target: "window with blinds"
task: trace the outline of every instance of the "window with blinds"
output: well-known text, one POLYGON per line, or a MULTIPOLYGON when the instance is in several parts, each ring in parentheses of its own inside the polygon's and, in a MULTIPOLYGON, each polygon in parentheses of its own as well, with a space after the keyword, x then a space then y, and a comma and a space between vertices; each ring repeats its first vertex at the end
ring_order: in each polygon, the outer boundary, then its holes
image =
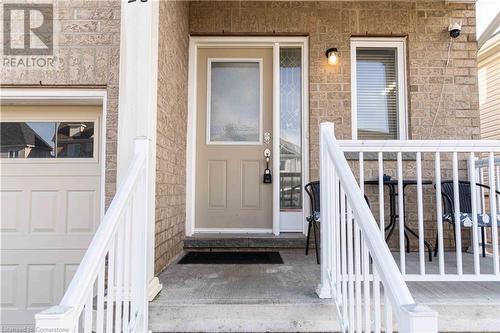
POLYGON ((355 75, 353 84, 355 103, 353 103, 355 114, 353 118, 357 139, 364 140, 386 140, 405 139, 405 129, 400 127, 406 126, 405 119, 406 115, 405 104, 402 100, 405 95, 405 85, 400 82, 405 69, 400 67, 405 62, 399 61, 398 57, 402 56, 402 51, 396 46, 388 46, 383 43, 379 46, 370 40, 367 47, 358 41, 354 46, 355 53, 354 60, 355 75))

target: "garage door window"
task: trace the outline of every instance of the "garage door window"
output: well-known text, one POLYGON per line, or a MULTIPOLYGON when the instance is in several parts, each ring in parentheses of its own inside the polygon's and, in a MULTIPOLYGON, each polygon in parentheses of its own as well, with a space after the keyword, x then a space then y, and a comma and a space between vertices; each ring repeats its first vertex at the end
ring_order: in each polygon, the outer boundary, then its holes
POLYGON ((1 122, 1 138, 0 147, 1 158, 92 158, 94 154, 94 122, 87 122, 73 121, 71 122, 1 122))

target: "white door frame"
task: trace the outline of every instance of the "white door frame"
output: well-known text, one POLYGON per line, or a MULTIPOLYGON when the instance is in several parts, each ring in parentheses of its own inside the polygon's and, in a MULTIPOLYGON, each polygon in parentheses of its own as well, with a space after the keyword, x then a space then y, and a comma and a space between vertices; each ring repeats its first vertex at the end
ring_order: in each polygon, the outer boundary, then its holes
POLYGON ((105 171, 106 161, 106 123, 107 113, 106 109, 107 101, 107 91, 103 89, 58 88, 0 88, 0 95, 1 103, 8 105, 49 105, 53 104, 60 105, 102 105, 102 111, 99 117, 99 126, 100 124, 99 135, 100 142, 99 151, 99 157, 101 177, 100 186, 101 193, 100 198, 100 214, 101 220, 105 213, 105 179, 106 175, 105 171))
MULTIPOLYGON (((305 185, 309 180, 309 89, 308 85, 309 77, 308 67, 309 67, 308 37, 294 37, 288 36, 282 37, 212 36, 191 36, 189 46, 188 104, 186 183, 186 235, 191 236, 196 232, 207 232, 207 229, 200 230, 195 229, 195 205, 196 177, 195 173, 196 167, 196 126, 197 104, 197 60, 199 48, 225 48, 229 47, 236 48, 260 47, 273 49, 273 133, 280 133, 279 112, 280 107, 279 94, 279 50, 281 46, 296 46, 302 48, 302 148, 302 178, 305 185)), ((273 185, 273 224, 272 233, 276 235, 280 233, 279 181, 274 180, 273 185)), ((279 175, 279 135, 273 135, 273 153, 278 158, 273 158, 273 175, 279 175)), ((211 232, 222 233, 226 232, 233 233, 237 232, 270 233, 270 229, 253 229, 249 230, 233 229, 215 229, 211 232)), ((302 232, 306 233, 305 220, 306 213, 309 209, 309 202, 305 197, 304 191, 302 191, 302 203, 303 225, 302 232)))

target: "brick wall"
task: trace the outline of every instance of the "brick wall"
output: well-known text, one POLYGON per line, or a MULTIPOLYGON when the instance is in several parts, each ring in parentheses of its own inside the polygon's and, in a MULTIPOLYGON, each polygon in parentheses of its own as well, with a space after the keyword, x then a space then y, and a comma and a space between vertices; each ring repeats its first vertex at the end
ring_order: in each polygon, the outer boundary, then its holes
POLYGON ((350 82, 350 36, 375 36, 408 35, 407 50, 409 122, 410 137, 414 139, 426 139, 435 138, 462 139, 479 138, 479 122, 476 53, 475 12, 473 4, 447 4, 443 1, 339 2, 334 1, 312 2, 271 2, 263 1, 219 2, 197 1, 190 4, 190 33, 239 33, 243 34, 262 33, 266 34, 281 33, 307 33, 310 37, 310 129, 311 179, 318 178, 318 167, 319 123, 325 121, 335 121, 337 135, 341 138, 350 138, 351 133, 350 82), (447 30, 449 22, 460 21, 463 26, 462 35, 454 42, 449 67, 445 70, 449 37, 447 30), (337 47, 339 51, 339 64, 335 66, 328 65, 324 53, 329 47, 337 47), (430 131, 441 90, 443 90, 442 107, 436 119, 434 129, 430 131))
MULTIPOLYGON (((292 2, 288 1, 272 2, 242 2, 197 1, 190 4, 190 32, 216 34, 230 33, 251 34, 308 33, 310 45, 309 77, 310 93, 310 171, 312 181, 318 178, 319 148, 319 124, 324 121, 335 121, 337 138, 351 139, 350 36, 407 36, 407 61, 409 136, 413 139, 479 139, 479 117, 476 56, 477 48, 475 32, 475 8, 473 4, 448 4, 443 1, 402 1, 338 2, 334 1, 312 2, 292 2), (463 25, 462 35, 453 42, 449 67, 445 66, 448 52, 449 38, 447 28, 450 23, 458 21, 463 25), (324 53, 329 47, 337 47, 339 51, 339 63, 335 66, 328 65, 324 53), (435 116, 441 91, 443 92, 440 112, 435 116)), ((436 227, 434 206, 435 194, 432 186, 426 186, 424 202, 425 236, 433 245, 436 227)), ((416 190, 409 187, 407 194, 407 209, 409 222, 416 230, 416 190)), ((424 178, 434 179, 433 154, 424 154, 424 178)), ((442 155, 443 179, 451 179, 451 156, 442 155)), ((365 167, 365 179, 377 177, 376 163, 368 162, 365 167)), ((368 189, 374 214, 378 218, 377 189, 368 189)), ((415 162, 405 162, 405 177, 415 178, 415 162)), ((394 161, 386 165, 386 173, 396 176, 394 161)), ((446 226, 447 247, 451 245, 452 231, 446 226)), ((465 162, 460 163, 461 174, 465 177, 465 162)), ((413 239, 412 248, 417 247, 417 241, 413 239)), ((386 223, 388 223, 388 209, 386 204, 386 223)), ((397 233, 392 240, 397 243, 397 233)), ((466 233, 463 239, 469 239, 466 233)))
MULTIPOLYGON (((57 0, 52 2, 54 7, 54 67, 11 67, 4 64, 5 57, 2 52, 1 77, 0 82, 4 85, 14 86, 19 85, 39 85, 40 81, 44 85, 67 85, 68 88, 75 85, 98 86, 107 90, 106 149, 106 201, 108 205, 114 194, 116 185, 116 148, 118 117, 118 87, 119 65, 120 23, 120 1, 116 0, 102 1, 69 1, 57 0)), ((14 3, 23 3, 18 0, 14 3)), ((18 59, 23 57, 13 57, 18 59)))
POLYGON ((157 139, 156 192, 155 272, 159 272, 182 250, 185 231, 185 203, 187 112, 188 53, 188 3, 179 1, 161 1, 160 6, 158 83, 157 139))

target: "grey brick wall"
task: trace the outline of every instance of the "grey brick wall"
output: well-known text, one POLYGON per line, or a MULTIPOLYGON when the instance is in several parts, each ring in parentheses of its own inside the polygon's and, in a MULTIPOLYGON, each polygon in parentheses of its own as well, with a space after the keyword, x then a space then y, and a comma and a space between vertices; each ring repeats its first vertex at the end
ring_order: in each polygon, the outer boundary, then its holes
POLYGON ((157 143, 156 204, 155 261, 155 272, 159 272, 182 250, 185 231, 185 201, 187 113, 188 55, 188 3, 180 1, 161 1, 160 6, 158 83, 157 143))

